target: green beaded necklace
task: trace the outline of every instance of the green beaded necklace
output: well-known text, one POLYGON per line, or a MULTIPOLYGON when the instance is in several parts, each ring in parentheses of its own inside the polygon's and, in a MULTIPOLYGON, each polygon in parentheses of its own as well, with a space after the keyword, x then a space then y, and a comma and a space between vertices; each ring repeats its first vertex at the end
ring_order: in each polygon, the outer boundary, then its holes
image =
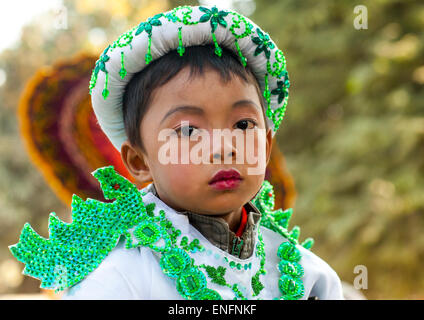
MULTIPOLYGON (((218 292, 207 287, 208 281, 201 269, 205 270, 212 283, 228 287, 234 292, 234 299, 246 299, 239 288, 239 284, 228 284, 225 278, 226 268, 221 266, 197 265, 189 253, 199 252, 203 254, 205 250, 198 239, 189 240, 167 219, 163 210, 155 214, 155 202, 144 205, 142 197, 146 194, 140 193, 136 186, 121 176, 111 166, 98 169, 93 174, 99 180, 106 199, 116 199, 111 204, 91 199, 84 201, 77 196, 73 196, 72 209, 72 223, 68 224, 60 220, 52 212, 49 223, 49 239, 41 238, 27 223, 24 227, 18 243, 9 247, 12 253, 17 259, 25 264, 24 274, 40 279, 42 288, 54 289, 58 291, 71 287, 82 280, 90 273, 97 268, 107 255, 117 244, 122 234, 126 240, 126 248, 147 247, 161 255, 160 266, 164 274, 175 280, 177 290, 184 299, 222 299, 218 292), (63 269, 67 277, 63 278, 63 269)), ((278 266, 281 276, 278 284, 282 295, 276 299, 300 299, 305 292, 301 278, 305 272, 299 262, 301 255, 296 246, 300 228, 295 227, 289 234, 286 228, 292 211, 272 210, 274 203, 273 187, 265 180, 260 191, 253 201, 262 214, 261 225, 279 233, 289 240, 279 246, 277 254, 281 260, 278 266)), ((257 297, 264 288, 259 276, 266 274, 264 242, 259 227, 256 253, 260 260, 260 267, 251 280, 253 296, 257 297)), ((302 245, 308 249, 312 246, 312 239, 307 239, 302 245)))

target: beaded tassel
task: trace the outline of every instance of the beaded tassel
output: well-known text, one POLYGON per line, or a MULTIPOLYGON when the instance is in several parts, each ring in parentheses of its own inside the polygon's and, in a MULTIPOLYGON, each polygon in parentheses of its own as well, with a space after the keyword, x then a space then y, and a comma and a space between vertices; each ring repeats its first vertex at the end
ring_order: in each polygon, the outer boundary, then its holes
POLYGON ((241 51, 240 46, 239 46, 237 38, 235 40, 235 46, 238 53, 240 57, 240 60, 243 66, 246 67, 247 65, 247 60, 243 55, 241 51))
POLYGON ((182 34, 182 27, 179 27, 178 30, 179 45, 177 49, 177 51, 181 57, 184 54, 185 50, 184 45, 183 47, 182 34))
POLYGON ((148 47, 147 52, 145 56, 145 59, 146 65, 150 63, 152 61, 151 48, 151 37, 149 34, 148 41, 148 47))
POLYGON ((121 52, 121 68, 119 74, 121 77, 121 79, 124 79, 127 73, 127 72, 124 65, 124 52, 121 52))
POLYGON ((222 54, 222 49, 220 48, 215 35, 216 34, 212 33, 212 36, 215 47, 215 54, 219 56, 220 58, 222 54))
POLYGON ((104 88, 102 92, 102 94, 105 100, 106 100, 109 94, 109 91, 107 87, 108 87, 108 83, 109 73, 107 72, 105 72, 105 83, 104 88))

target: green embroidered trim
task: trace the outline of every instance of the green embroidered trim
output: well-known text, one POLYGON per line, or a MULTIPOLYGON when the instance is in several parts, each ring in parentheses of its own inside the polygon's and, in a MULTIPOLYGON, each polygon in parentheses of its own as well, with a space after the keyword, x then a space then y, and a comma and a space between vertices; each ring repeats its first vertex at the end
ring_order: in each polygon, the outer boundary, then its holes
POLYGON ((253 296, 258 296, 264 287, 264 286, 260 281, 259 277, 266 274, 266 271, 264 267, 265 265, 265 259, 266 261, 264 246, 263 238, 261 233, 259 229, 258 231, 258 237, 257 250, 256 255, 261 257, 259 270, 257 271, 252 279, 251 284, 252 288, 254 292, 253 296))
POLYGON ((195 25, 199 23, 199 21, 189 21, 190 18, 191 20, 192 7, 188 6, 181 6, 174 8, 171 12, 171 13, 165 15, 165 16, 168 20, 168 21, 184 23, 182 24, 186 25, 195 25), (183 16, 181 20, 177 14, 180 10, 183 16), (187 10, 188 11, 183 11, 183 10, 187 10))
MULTIPOLYGON (((302 298, 304 294, 304 287, 301 279, 304 274, 303 267, 298 263, 301 258, 301 253, 296 247, 300 233, 300 229, 297 225, 289 232, 287 229, 289 221, 292 215, 292 209, 282 210, 283 209, 274 210, 275 198, 272 185, 266 179, 257 195, 252 201, 262 214, 261 225, 278 233, 289 240, 281 244, 278 249, 277 255, 281 260, 278 267, 281 274, 279 281, 279 289, 283 295, 278 299, 293 300, 302 298)), ((252 288, 258 291, 262 290, 263 286, 259 280, 259 276, 252 278, 252 288)), ((303 248, 310 249, 313 244, 313 239, 307 238, 302 244, 303 248)))
POLYGON ((132 45, 131 43, 134 37, 133 33, 137 28, 138 27, 134 27, 120 36, 119 36, 117 40, 111 45, 111 51, 116 48, 122 48, 128 46, 132 49, 132 45))
MULTIPOLYGON (((286 61, 283 52, 280 50, 275 51, 274 56, 275 61, 271 64, 271 49, 276 48, 274 44, 267 33, 263 32, 260 28, 256 28, 256 33, 252 34, 253 25, 243 16, 235 12, 227 10, 218 10, 216 6, 209 8, 199 6, 198 8, 203 14, 198 21, 192 21, 193 6, 181 6, 173 9, 166 14, 162 13, 154 15, 130 30, 124 33, 110 46, 104 51, 97 62, 92 74, 89 88, 91 93, 96 84, 99 71, 105 72, 105 85, 102 94, 105 100, 109 96, 108 83, 108 73, 104 64, 110 59, 106 54, 110 48, 111 50, 128 46, 132 49, 132 42, 134 38, 144 32, 148 35, 147 51, 145 55, 145 62, 147 66, 152 60, 151 49, 151 45, 154 27, 158 27, 162 26, 161 18, 164 18, 173 23, 182 23, 187 26, 191 26, 201 23, 210 22, 212 37, 215 48, 215 52, 218 56, 222 56, 222 50, 215 36, 215 32, 219 25, 224 28, 228 28, 228 23, 224 18, 230 14, 232 17, 229 30, 234 37, 234 45, 239 56, 243 66, 247 67, 247 60, 240 49, 239 40, 250 36, 250 40, 257 45, 254 55, 258 56, 263 53, 266 58, 267 74, 265 77, 266 87, 264 91, 264 97, 267 103, 267 110, 266 115, 274 125, 274 132, 278 130, 280 124, 284 117, 288 100, 289 81, 286 69, 286 61), (270 89, 268 83, 268 75, 285 80, 277 82, 277 88, 270 89), (272 111, 270 99, 271 95, 278 95, 278 103, 283 105, 272 111), (238 29, 241 29, 242 33, 237 33, 238 29)), ((178 26, 179 45, 177 51, 180 56, 184 55, 185 49, 182 43, 182 35, 181 26, 178 26)), ((121 68, 119 72, 119 76, 124 79, 127 73, 124 66, 124 53, 121 51, 121 68)))
POLYGON ((275 77, 281 78, 282 76, 286 76, 288 83, 288 75, 286 70, 286 60, 282 51, 278 49, 275 53, 274 57, 276 61, 271 65, 271 64, 270 60, 267 60, 267 68, 268 74, 269 74, 275 77))

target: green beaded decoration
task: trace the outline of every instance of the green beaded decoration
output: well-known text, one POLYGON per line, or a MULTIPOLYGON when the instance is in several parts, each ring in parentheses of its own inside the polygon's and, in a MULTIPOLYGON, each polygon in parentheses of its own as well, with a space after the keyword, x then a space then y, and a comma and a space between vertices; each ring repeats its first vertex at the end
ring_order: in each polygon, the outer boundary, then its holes
MULTIPOLYGON (((285 237, 288 241, 283 242, 278 248, 277 255, 281 260, 278 266, 281 276, 279 280, 279 288, 282 294, 279 299, 290 300, 303 298, 304 293, 304 287, 301 279, 304 274, 303 267, 298 263, 301 258, 301 253, 296 247, 300 233, 300 228, 296 226, 289 232, 287 229, 290 218, 292 214, 292 209, 282 210, 280 209, 273 211, 275 198, 272 185, 266 179, 262 185, 261 189, 253 200, 254 205, 262 212, 261 224, 285 237)), ((313 244, 313 240, 309 238, 302 244, 306 249, 310 249, 313 244)), ((261 285, 256 278, 251 287, 255 286, 257 290, 261 289, 261 285)))
POLYGON ((163 272, 167 275, 172 278, 176 278, 184 271, 186 267, 190 265, 191 259, 189 255, 183 250, 178 248, 172 248, 170 251, 163 254, 160 260, 160 265, 163 272))
POLYGON ((226 268, 221 266, 220 266, 216 268, 212 266, 206 265, 202 265, 199 267, 205 268, 206 271, 208 276, 211 278, 211 282, 220 285, 224 286, 227 284, 225 279, 224 277, 226 272, 226 268))
POLYGON ((142 222, 139 226, 138 225, 134 232, 134 236, 140 241, 143 246, 147 246, 157 242, 161 236, 161 233, 158 226, 154 223, 149 221, 144 221, 146 222, 142 222))
POLYGON ((259 295, 262 290, 263 290, 264 286, 260 281, 260 276, 266 274, 266 271, 264 267, 266 258, 265 255, 264 244, 262 235, 259 229, 258 234, 258 239, 256 255, 260 257, 261 257, 260 263, 260 267, 259 269, 252 278, 251 283, 251 284, 253 291, 253 296, 255 296, 259 295))
POLYGON ((182 271, 177 279, 177 291, 184 297, 189 299, 199 294, 202 290, 206 288, 207 282, 205 276, 198 268, 193 267, 191 268, 187 268, 182 271))
POLYGON ((193 253, 199 251, 203 251, 204 249, 204 247, 200 245, 200 243, 198 239, 194 239, 189 245, 188 240, 188 238, 185 236, 181 238, 180 247, 187 251, 189 251, 193 253))

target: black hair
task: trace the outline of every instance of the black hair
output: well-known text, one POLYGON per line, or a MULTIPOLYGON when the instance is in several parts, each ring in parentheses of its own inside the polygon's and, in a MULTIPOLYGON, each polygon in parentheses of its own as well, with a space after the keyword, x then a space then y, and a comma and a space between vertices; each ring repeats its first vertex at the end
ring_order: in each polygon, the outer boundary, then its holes
POLYGON ((153 61, 146 67, 134 75, 125 88, 123 102, 123 117, 125 130, 129 141, 133 146, 139 146, 144 152, 145 150, 140 134, 140 126, 144 115, 147 111, 149 106, 152 93, 155 89, 165 84, 177 75, 180 71, 186 67, 190 67, 190 79, 194 76, 202 74, 204 69, 208 68, 218 72, 222 80, 226 83, 231 80, 231 76, 235 75, 239 77, 247 83, 254 84, 257 89, 265 119, 265 123, 268 128, 265 116, 264 101, 257 79, 249 67, 244 67, 239 60, 237 55, 223 46, 221 58, 215 54, 213 45, 200 45, 195 46, 186 47, 183 56, 179 56, 177 50, 173 50, 153 61))

